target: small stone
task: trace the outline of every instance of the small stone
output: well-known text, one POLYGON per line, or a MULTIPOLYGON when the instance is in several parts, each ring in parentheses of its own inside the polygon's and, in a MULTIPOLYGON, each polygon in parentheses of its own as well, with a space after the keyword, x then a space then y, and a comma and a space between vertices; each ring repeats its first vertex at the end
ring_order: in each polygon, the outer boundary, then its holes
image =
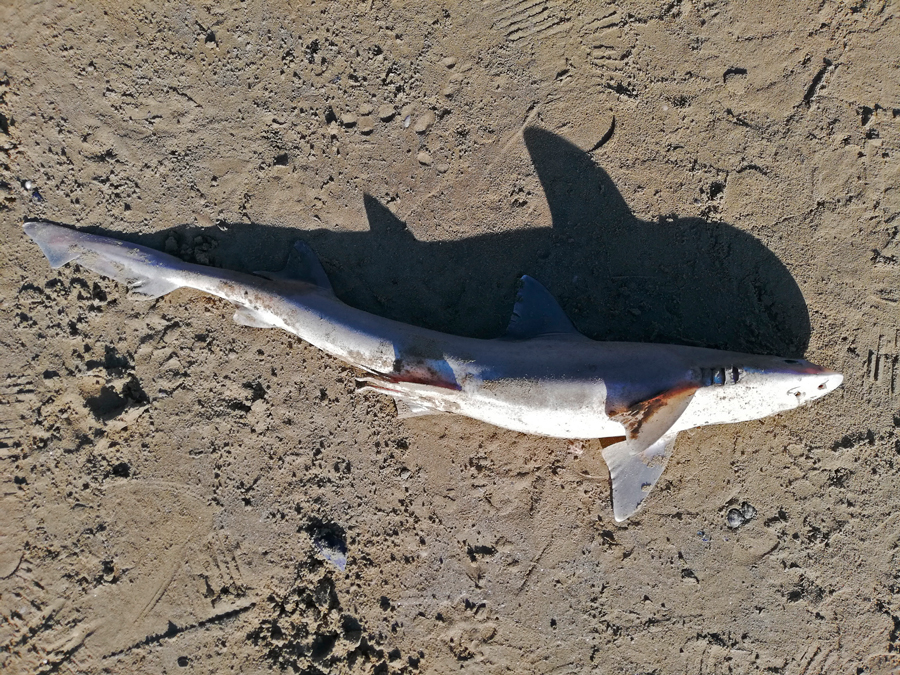
POLYGON ((410 115, 406 115, 403 121, 403 127, 407 129, 410 125, 411 121, 411 117, 410 115))
POLYGON ((378 108, 377 115, 379 119, 385 122, 390 121, 396 114, 393 106, 388 104, 384 104, 378 108))
POLYGON ((359 109, 359 113, 361 116, 370 115, 374 109, 372 105, 368 104, 363 104, 359 109))
POLYGON ((431 111, 427 111, 426 113, 419 117, 414 126, 414 131, 419 134, 426 133, 433 125, 435 121, 435 114, 431 111))
POLYGON ((431 154, 425 151, 422 151, 417 154, 416 158, 419 163, 425 166, 431 166, 432 162, 431 154))
POLYGON ((743 514, 740 510, 732 508, 728 512, 726 518, 727 526, 733 529, 736 529, 740 527, 746 522, 743 514))
POLYGON ((208 228, 214 227, 215 223, 211 217, 204 213, 200 212, 194 212, 195 221, 199 227, 208 228))
POLYGON ((359 119, 358 128, 360 133, 366 135, 370 134, 374 129, 374 121, 373 117, 367 115, 362 117, 359 119))
POLYGON ((785 449, 789 455, 794 458, 798 458, 802 456, 806 453, 806 446, 799 444, 793 443, 787 445, 785 449))
POLYGON ((444 88, 442 90, 442 95, 447 98, 450 98, 455 95, 458 91, 460 87, 460 78, 458 75, 454 75, 444 88))
POLYGON ((436 165, 436 170, 440 173, 442 174, 447 172, 450 168, 449 164, 445 163, 440 163, 436 165))
POLYGON ((25 189, 31 191, 34 186, 33 182, 30 180, 26 180, 24 184, 25 189))
POLYGON ((446 67, 449 68, 453 68, 457 63, 457 58, 455 57, 449 56, 445 58, 440 62, 446 67))
POLYGON ((741 512, 746 522, 747 521, 751 520, 757 516, 757 509, 747 502, 743 502, 741 506, 741 512))
POLYGON ((357 124, 358 118, 356 114, 347 112, 341 118, 341 123, 346 127, 351 127, 357 124))
POLYGON ((313 543, 323 557, 341 571, 345 570, 347 562, 347 546, 345 537, 342 530, 334 526, 320 526, 315 528, 310 532, 313 543))
POLYGON ((410 477, 411 473, 411 471, 407 468, 405 467, 401 470, 400 475, 401 479, 406 480, 410 477))

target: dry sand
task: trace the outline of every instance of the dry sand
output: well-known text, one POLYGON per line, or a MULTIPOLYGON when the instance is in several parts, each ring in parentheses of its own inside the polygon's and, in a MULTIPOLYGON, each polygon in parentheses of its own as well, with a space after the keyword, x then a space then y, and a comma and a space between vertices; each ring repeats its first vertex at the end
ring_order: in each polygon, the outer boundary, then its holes
POLYGON ((0 670, 5 673, 326 673, 889 673, 900 667, 900 336, 900 22, 890 3, 485 1, 136 3, 32 3, 9 0, 0 7, 0 244, 0 670), (236 326, 226 303, 182 290, 151 304, 74 265, 54 272, 19 226, 25 216, 46 218, 168 250, 188 260, 248 271, 279 268, 293 239, 304 238, 319 252, 341 299, 374 313, 450 332, 486 337, 499 334, 510 313, 516 276, 527 272, 546 284, 585 333, 594 338, 697 344, 806 358, 845 373, 843 389, 803 409, 756 422, 689 431, 642 513, 615 525, 599 444, 528 437, 449 416, 399 420, 389 399, 353 391, 355 372, 287 334, 236 326), (735 531, 726 526, 726 513, 747 501, 757 515, 735 531), (344 541, 347 568, 335 565, 344 541))

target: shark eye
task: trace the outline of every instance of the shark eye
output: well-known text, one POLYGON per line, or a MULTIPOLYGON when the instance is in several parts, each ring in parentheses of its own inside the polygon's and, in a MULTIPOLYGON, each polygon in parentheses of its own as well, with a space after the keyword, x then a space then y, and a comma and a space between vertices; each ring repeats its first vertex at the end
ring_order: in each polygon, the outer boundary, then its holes
POLYGON ((740 377, 740 370, 737 366, 733 366, 731 370, 732 382, 736 384, 739 381, 740 377))
POLYGON ((716 385, 725 385, 725 368, 717 368, 713 374, 713 383, 716 385))

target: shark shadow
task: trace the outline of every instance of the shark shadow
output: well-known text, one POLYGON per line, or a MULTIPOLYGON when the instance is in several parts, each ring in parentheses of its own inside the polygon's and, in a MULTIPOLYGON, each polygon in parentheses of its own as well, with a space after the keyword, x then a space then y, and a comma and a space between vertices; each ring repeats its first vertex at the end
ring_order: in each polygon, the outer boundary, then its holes
POLYGON ((553 227, 477 235, 457 241, 417 241, 406 225, 370 194, 363 197, 370 230, 363 232, 337 232, 325 229, 299 230, 256 224, 230 224, 227 229, 180 226, 150 235, 118 234, 112 235, 159 249, 172 248, 172 237, 183 258, 194 260, 194 242, 214 240, 214 247, 201 262, 243 271, 280 269, 294 240, 303 239, 318 253, 339 297, 351 305, 382 316, 449 333, 486 338, 500 336, 509 320, 517 277, 527 273, 540 281, 556 296, 578 329, 593 339, 684 344, 737 351, 800 357, 809 343, 809 315, 801 291, 785 266, 756 238, 730 225, 696 218, 671 218, 656 223, 635 218, 608 175, 584 152, 557 135, 534 127, 524 130, 525 142, 549 204, 553 227))

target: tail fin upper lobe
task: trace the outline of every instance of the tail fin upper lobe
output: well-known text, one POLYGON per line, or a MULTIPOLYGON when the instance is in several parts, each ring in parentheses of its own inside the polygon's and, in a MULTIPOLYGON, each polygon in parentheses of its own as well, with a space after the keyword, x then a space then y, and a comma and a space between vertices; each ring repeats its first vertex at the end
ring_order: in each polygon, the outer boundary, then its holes
POLYGON ((182 286, 187 264, 174 257, 143 246, 128 243, 102 236, 89 234, 43 221, 31 221, 24 224, 24 232, 36 242, 50 263, 51 267, 56 268, 73 261, 88 269, 127 285, 135 292, 156 299, 182 286))

